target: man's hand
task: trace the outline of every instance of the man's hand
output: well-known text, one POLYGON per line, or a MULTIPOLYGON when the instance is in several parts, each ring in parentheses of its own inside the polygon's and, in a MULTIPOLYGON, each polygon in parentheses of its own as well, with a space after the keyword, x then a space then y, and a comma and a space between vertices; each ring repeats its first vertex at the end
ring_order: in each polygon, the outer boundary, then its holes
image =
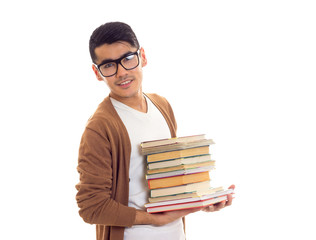
MULTIPOLYGON (((211 212, 218 211, 228 206, 232 205, 232 198, 233 200, 232 194, 228 194, 227 197, 227 202, 226 200, 209 206, 202 209, 203 211, 207 212, 211 212)), ((231 189, 235 189, 235 185, 232 185, 228 188, 231 189)))
POLYGON ((156 223, 154 224, 159 226, 167 224, 185 216, 191 213, 193 213, 201 210, 201 208, 195 208, 191 209, 179 210, 174 211, 164 212, 160 213, 152 214, 155 219, 156 223))
POLYGON ((153 225, 160 226, 170 223, 191 213, 196 212, 201 210, 201 208, 195 208, 191 209, 179 210, 159 213, 152 213, 152 214, 142 211, 137 210, 136 214, 135 225, 140 224, 149 224, 153 225))

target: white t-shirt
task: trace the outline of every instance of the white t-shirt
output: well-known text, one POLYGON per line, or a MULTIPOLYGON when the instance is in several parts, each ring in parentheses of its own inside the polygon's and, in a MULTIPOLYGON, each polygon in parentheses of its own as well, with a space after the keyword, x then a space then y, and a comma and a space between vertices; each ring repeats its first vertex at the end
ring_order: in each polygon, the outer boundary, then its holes
MULTIPOLYGON (((171 137, 170 130, 165 119, 161 113, 149 99, 145 96, 147 103, 147 113, 143 113, 132 108, 112 98, 111 101, 124 124, 128 132, 131 144, 131 154, 129 174, 130 179, 129 186, 129 201, 128 205, 137 209, 145 210, 144 204, 148 202, 149 192, 146 179, 145 180, 146 168, 146 162, 144 157, 141 153, 140 144, 142 142, 151 140, 169 138, 171 137)), ((142 239, 161 240, 185 240, 182 219, 177 220, 164 226, 159 227, 151 225, 136 225, 129 228, 125 228, 124 235, 124 240, 138 240, 142 239)))

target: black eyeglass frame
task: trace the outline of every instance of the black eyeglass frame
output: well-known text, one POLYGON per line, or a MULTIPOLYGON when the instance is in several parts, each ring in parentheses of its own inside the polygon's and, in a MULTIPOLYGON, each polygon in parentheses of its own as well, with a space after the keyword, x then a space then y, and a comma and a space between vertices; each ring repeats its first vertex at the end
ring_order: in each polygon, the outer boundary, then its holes
POLYGON ((139 60, 139 50, 138 50, 135 52, 128 53, 124 55, 120 58, 115 60, 106 60, 101 63, 98 65, 94 64, 97 68, 100 74, 104 77, 110 77, 116 75, 118 70, 118 64, 119 64, 126 70, 130 70, 134 69, 139 66, 140 61, 139 60), (138 63, 135 67, 131 68, 125 68, 121 62, 123 59, 132 55, 136 55, 138 62, 138 63), (100 69, 101 66, 108 63, 115 63, 116 65, 116 70, 114 74, 108 75, 107 76, 103 75, 103 74, 100 69))

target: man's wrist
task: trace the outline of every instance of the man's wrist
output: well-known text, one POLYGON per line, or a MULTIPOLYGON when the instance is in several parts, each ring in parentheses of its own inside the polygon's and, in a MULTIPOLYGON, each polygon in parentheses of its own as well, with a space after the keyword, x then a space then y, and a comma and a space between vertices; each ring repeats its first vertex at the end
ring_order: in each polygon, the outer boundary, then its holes
POLYGON ((153 216, 145 211, 137 210, 136 209, 136 214, 135 218, 134 225, 152 224, 156 224, 154 222, 154 220, 153 216))

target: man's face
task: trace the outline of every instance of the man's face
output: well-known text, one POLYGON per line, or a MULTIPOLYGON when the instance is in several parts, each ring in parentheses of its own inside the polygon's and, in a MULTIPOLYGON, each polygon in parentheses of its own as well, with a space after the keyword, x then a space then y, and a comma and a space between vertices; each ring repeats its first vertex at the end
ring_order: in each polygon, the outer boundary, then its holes
MULTIPOLYGON (((117 67, 117 72, 115 75, 108 77, 103 77, 93 64, 93 69, 96 75, 98 80, 106 82, 111 91, 110 96, 118 100, 125 98, 134 97, 142 93, 142 67, 146 65, 146 59, 145 54, 143 49, 140 49, 139 60, 139 64, 136 68, 129 70, 124 69, 120 63, 117 67)), ((104 44, 96 48, 95 51, 97 58, 96 63, 97 65, 105 61, 110 60, 116 60, 124 56, 129 53, 133 53, 139 50, 132 46, 128 43, 123 41, 110 44, 104 44)))

